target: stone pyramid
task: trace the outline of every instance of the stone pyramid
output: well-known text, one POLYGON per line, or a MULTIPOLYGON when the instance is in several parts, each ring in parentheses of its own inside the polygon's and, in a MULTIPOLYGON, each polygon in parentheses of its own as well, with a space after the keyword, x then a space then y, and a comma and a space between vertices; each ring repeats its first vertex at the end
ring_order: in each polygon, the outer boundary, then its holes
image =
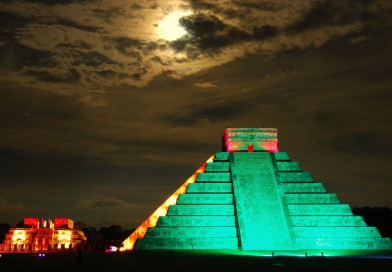
POLYGON ((324 252, 330 250, 392 250, 392 243, 390 239, 381 237, 376 227, 368 227, 361 217, 353 215, 348 204, 341 204, 335 194, 327 193, 322 183, 314 181, 310 173, 302 171, 298 162, 291 161, 287 153, 277 151, 277 130, 270 128, 227 128, 223 138, 223 152, 217 152, 203 165, 163 204, 124 241, 124 250, 201 249, 250 251, 313 251, 324 252))

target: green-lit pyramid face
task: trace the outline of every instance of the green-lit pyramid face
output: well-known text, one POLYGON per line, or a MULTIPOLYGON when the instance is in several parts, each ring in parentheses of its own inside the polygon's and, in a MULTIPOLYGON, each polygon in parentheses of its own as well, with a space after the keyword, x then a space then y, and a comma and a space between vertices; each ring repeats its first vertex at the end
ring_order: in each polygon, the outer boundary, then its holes
POLYGON ((264 128, 236 129, 228 129, 224 132, 224 152, 218 152, 191 177, 181 188, 135 231, 124 243, 124 248, 141 250, 160 249, 209 249, 247 251, 251 252, 258 251, 276 252, 283 251, 307 251, 326 252, 333 250, 365 250, 392 249, 392 241, 388 238, 382 238, 376 228, 367 226, 361 217, 353 215, 348 205, 340 203, 336 195, 327 193, 323 185, 314 181, 310 173, 302 171, 298 162, 292 162, 286 152, 278 152, 277 143, 277 130, 264 128))

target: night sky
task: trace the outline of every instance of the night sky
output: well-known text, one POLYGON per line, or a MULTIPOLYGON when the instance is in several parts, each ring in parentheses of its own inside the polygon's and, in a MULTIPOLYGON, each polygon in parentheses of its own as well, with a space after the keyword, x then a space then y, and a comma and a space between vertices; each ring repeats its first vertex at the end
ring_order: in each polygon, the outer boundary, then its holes
POLYGON ((303 170, 311 172, 316 181, 322 181, 328 192, 337 194, 341 202, 356 206, 392 206, 392 104, 392 2, 388 0, 297 0, 223 1, 209 0, 163 0, 159 1, 103 0, 72 1, 68 0, 14 1, 1 0, 0 8, 0 222, 14 225, 26 217, 52 218, 65 217, 97 227, 118 224, 126 228, 134 228, 145 219, 207 159, 221 148, 221 137, 226 127, 273 127, 279 129, 279 150, 288 152, 292 160, 300 162, 303 170))

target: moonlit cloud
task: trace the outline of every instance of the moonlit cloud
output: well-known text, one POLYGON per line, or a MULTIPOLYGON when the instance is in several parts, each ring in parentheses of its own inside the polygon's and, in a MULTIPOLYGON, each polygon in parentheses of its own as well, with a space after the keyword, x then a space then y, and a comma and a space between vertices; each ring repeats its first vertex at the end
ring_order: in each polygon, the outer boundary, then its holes
POLYGON ((217 82, 196 82, 194 85, 201 88, 215 88, 219 86, 215 83, 217 82))
POLYGON ((35 85, 41 88, 53 89, 51 84, 55 83, 74 90, 90 88, 95 89, 124 85, 142 87, 158 75, 167 72, 177 79, 232 61, 250 54, 274 55, 281 51, 297 48, 319 47, 334 38, 357 32, 368 24, 377 22, 380 18, 374 15, 388 4, 384 1, 378 1, 374 3, 356 2, 353 8, 348 9, 341 1, 297 1, 295 5, 288 1, 212 1, 160 1, 156 2, 136 1, 102 1, 66 2, 58 1, 26 2, 12 1, 0 5, 0 12, 24 19, 24 24, 7 28, 3 31, 13 31, 13 35, 4 42, 10 45, 14 43, 17 49, 29 52, 23 59, 14 61, 22 61, 21 69, 2 73, 1 77, 10 80, 17 74, 19 84, 31 86, 35 85), (165 19, 175 14, 183 14, 174 18, 186 31, 183 36, 173 41, 160 36, 165 19))

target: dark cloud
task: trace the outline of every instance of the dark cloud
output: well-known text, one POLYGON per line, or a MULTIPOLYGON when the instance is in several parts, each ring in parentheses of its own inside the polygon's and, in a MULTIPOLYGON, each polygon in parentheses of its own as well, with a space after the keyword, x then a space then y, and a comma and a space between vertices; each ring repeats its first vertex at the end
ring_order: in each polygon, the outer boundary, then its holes
MULTIPOLYGON (((46 187, 55 187, 67 190, 64 186, 77 187, 81 190, 78 194, 84 194, 90 191, 94 188, 98 188, 104 186, 113 186, 115 192, 115 187, 127 186, 131 189, 137 180, 144 184, 135 184, 140 188, 152 186, 162 186, 162 181, 169 182, 176 186, 177 182, 182 182, 181 177, 186 178, 191 175, 198 166, 188 162, 177 162, 173 159, 176 150, 187 150, 191 155, 193 151, 203 149, 208 150, 205 145, 189 140, 187 143, 184 141, 176 146, 174 142, 170 144, 163 142, 161 146, 157 143, 150 146, 146 142, 138 149, 131 149, 135 142, 117 142, 118 148, 110 154, 121 157, 131 158, 132 154, 136 152, 141 155, 136 155, 135 158, 125 163, 111 157, 99 156, 80 155, 76 154, 72 155, 50 154, 44 150, 40 153, 28 153, 23 150, 2 148, 0 151, 0 178, 2 181, 1 186, 8 187, 12 187, 20 184, 24 184, 22 187, 35 184, 42 184, 46 187), (173 161, 155 161, 145 156, 149 153, 152 148, 159 152, 164 152, 167 157, 173 161), (161 178, 155 177, 158 172, 161 178), (26 180, 26 176, 30 177, 26 180)), ((209 152, 205 152, 204 157, 210 156, 209 152)))
POLYGON ((80 156, 51 155, 42 150, 42 153, 28 153, 23 150, 17 149, 1 148, 0 151, 1 171, 0 176, 2 179, 3 185, 8 184, 8 180, 12 179, 20 182, 24 180, 24 176, 26 175, 30 176, 29 182, 34 183, 44 179, 46 184, 56 184, 62 180, 66 180, 71 176, 78 174, 80 175, 84 171, 88 169, 88 157, 80 156))
POLYGON ((269 25, 263 25, 265 26, 255 27, 253 30, 253 32, 251 36, 253 40, 262 40, 268 38, 273 37, 277 34, 277 30, 276 28, 269 25))
POLYGON ((135 3, 131 5, 131 8, 136 10, 140 10, 143 9, 143 6, 139 5, 141 4, 135 3))
POLYGON ((275 27, 268 25, 264 25, 255 27, 250 31, 248 32, 232 26, 228 25, 216 16, 209 13, 196 13, 196 14, 184 17, 180 19, 180 23, 187 31, 189 35, 172 43, 173 48, 179 51, 188 50, 189 55, 192 55, 193 50, 191 45, 196 45, 200 51, 210 51, 214 52, 220 49, 239 42, 261 40, 273 37, 278 33, 275 27))
MULTIPOLYGON (((114 23, 114 19, 119 16, 125 15, 125 11, 124 10, 120 8, 114 7, 115 8, 104 9, 106 10, 98 9, 94 9, 93 11, 94 13, 97 17, 102 19, 111 24, 114 23)), ((132 9, 140 9, 141 7, 139 5, 135 4, 131 5, 132 9)))
POLYGON ((315 117, 316 121, 321 125, 329 124, 333 122, 334 120, 334 118, 331 118, 331 117, 328 113, 324 112, 316 112, 315 117))
POLYGON ((239 118, 250 109, 250 106, 246 103, 246 99, 242 99, 240 100, 220 102, 207 102, 203 104, 200 103, 191 105, 187 105, 187 107, 179 111, 180 113, 172 114, 174 115, 165 116, 162 120, 169 123, 171 125, 178 126, 191 127, 196 125, 200 122, 208 122, 213 123, 228 119, 230 119, 234 117, 239 118))
MULTIPOLYGON (((101 139, 107 143, 117 144, 121 148, 127 149, 131 149, 136 148, 142 150, 147 150, 151 149, 158 150, 181 150, 187 152, 193 152, 202 149, 205 143, 201 143, 193 142, 193 138, 171 139, 160 139, 159 141, 155 141, 151 138, 122 139, 115 140, 105 138, 107 139, 101 139)), ((190 118, 185 120, 186 116, 182 117, 176 117, 178 116, 170 118, 168 122, 171 124, 176 124, 180 126, 191 126, 196 124, 199 120, 190 118)))
POLYGON ((203 12, 207 11, 212 13, 226 15, 224 16, 231 19, 234 18, 238 18, 242 20, 247 16, 257 14, 257 12, 262 11, 276 12, 284 8, 278 3, 272 3, 255 0, 247 1, 227 1, 223 3, 215 3, 215 1, 193 0, 190 1, 192 8, 198 12, 203 12))
POLYGON ((0 210, 4 212, 5 211, 11 211, 11 212, 15 210, 22 210, 26 211, 27 207, 26 207, 22 204, 19 202, 12 202, 1 196, 0 197, 0 210))
MULTIPOLYGON (((76 3, 93 3, 98 1, 96 0, 26 0, 27 2, 38 3, 36 2, 42 3, 48 5, 66 5, 76 3)), ((8 1, 11 2, 13 2, 13 0, 8 1)))
POLYGON ((80 201, 78 205, 82 208, 110 208, 108 209, 117 208, 129 208, 133 205, 120 199, 113 197, 108 197, 100 195, 96 195, 94 196, 93 196, 89 199, 80 201))
POLYGON ((208 120, 212 122, 221 121, 219 120, 229 119, 235 116, 239 118, 242 114, 243 113, 247 111, 247 108, 239 101, 236 102, 231 104, 226 103, 214 105, 210 107, 203 108, 198 111, 194 115, 196 119, 208 120))
POLYGON ((328 0, 323 0, 321 1, 313 1, 311 7, 303 16, 299 21, 288 29, 292 31, 302 31, 313 28, 322 27, 320 26, 342 25, 355 22, 366 22, 375 18, 375 14, 370 7, 372 5, 372 1, 366 1, 368 0, 361 1, 347 0, 343 1, 335 0, 332 1, 328 0))
POLYGON ((126 56, 128 56, 136 59, 140 61, 141 59, 141 55, 138 51, 143 45, 144 44, 140 41, 135 39, 124 37, 120 37, 116 39, 115 40, 115 48, 120 52, 126 56))
MULTIPOLYGON (((206 14, 200 13, 193 15, 187 16, 180 19, 180 24, 189 32, 190 36, 176 41, 172 44, 175 49, 179 51, 186 49, 187 45, 196 45, 199 49, 204 50, 212 50, 221 48, 226 46, 232 43, 229 36, 223 32, 228 32, 228 27, 220 20, 215 16, 211 14, 206 14)), ((229 30, 236 33, 238 32, 233 29, 229 30)))
MULTIPOLYGON (((91 50, 90 51, 84 52, 73 52, 74 55, 72 64, 76 67, 82 65, 90 66, 93 67, 97 67, 101 65, 108 64, 112 65, 113 64, 118 64, 118 63, 104 55, 98 52, 95 52, 91 50)), ((68 46, 69 49, 72 49, 72 46, 68 46)))
POLYGON ((81 75, 77 70, 72 68, 67 70, 68 71, 62 71, 61 74, 55 71, 51 71, 50 69, 46 70, 36 70, 33 68, 28 68, 24 69, 23 73, 28 76, 32 76, 40 80, 48 82, 60 83, 75 84, 79 83, 81 79, 81 75))
POLYGON ((389 141, 388 137, 384 137, 383 135, 376 134, 370 130, 369 132, 365 132, 346 134, 338 136, 331 140, 328 144, 329 147, 334 150, 346 153, 352 156, 388 156, 392 153, 392 149, 390 145, 385 145, 382 143, 386 143, 389 141))
POLYGON ((0 9, 0 32, 2 36, 3 37, 12 38, 13 34, 13 32, 12 31, 26 24, 31 21, 29 18, 26 18, 20 15, 14 14, 7 12, 1 11, 0 9))
POLYGON ((2 60, 0 63, 0 73, 19 71, 24 67, 31 65, 46 65, 52 54, 51 53, 33 49, 13 42, 7 42, 4 46, 0 47, 0 57, 2 60))
MULTIPOLYGON (((58 19, 52 23, 58 25, 56 24, 62 25, 73 28, 88 32, 99 32, 101 28, 99 27, 92 26, 88 25, 84 25, 73 21, 61 19, 58 19)), ((48 25, 50 25, 49 23, 48 25)))
POLYGON ((2 102, 0 109, 0 129, 5 129, 10 128, 15 129, 19 127, 28 129, 31 126, 45 128, 50 130, 54 128, 48 125, 50 124, 61 125, 61 121, 74 121, 79 120, 83 115, 84 109, 82 104, 77 102, 78 97, 72 96, 61 96, 53 92, 44 92, 37 90, 25 89, 21 90, 18 86, 4 86, 0 91, 0 95, 2 102))
POLYGON ((200 120, 197 119, 192 116, 193 115, 187 114, 175 114, 167 116, 164 118, 162 118, 164 121, 170 124, 175 126, 190 127, 196 125, 200 120))
POLYGON ((192 5, 193 9, 198 10, 203 10, 216 11, 220 9, 220 8, 219 4, 212 3, 208 1, 198 0, 189 0, 190 4, 192 5))
POLYGON ((212 14, 208 14, 198 13, 197 14, 184 17, 179 20, 180 24, 191 34, 198 37, 209 36, 214 34, 219 31, 223 31, 226 27, 224 23, 212 14))
POLYGON ((250 10, 254 10, 271 11, 277 11, 281 9, 278 4, 271 2, 267 2, 263 3, 262 1, 254 0, 252 1, 233 1, 237 8, 246 8, 250 10))

